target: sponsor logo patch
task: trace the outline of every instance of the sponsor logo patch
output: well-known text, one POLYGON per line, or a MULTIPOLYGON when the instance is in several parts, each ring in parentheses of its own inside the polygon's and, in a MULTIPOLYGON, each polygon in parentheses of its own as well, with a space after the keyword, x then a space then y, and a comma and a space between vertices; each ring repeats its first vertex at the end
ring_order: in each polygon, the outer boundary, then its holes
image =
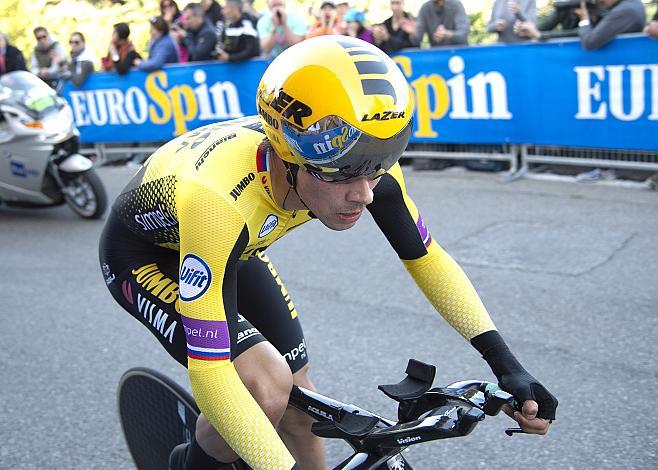
POLYGON ((208 289, 211 283, 212 279, 211 271, 208 265, 203 259, 196 255, 191 253, 185 255, 181 264, 179 276, 179 296, 182 301, 192 301, 197 299, 203 295, 208 289))
POLYGON ((155 302, 148 299, 139 292, 137 295, 137 302, 138 310, 142 315, 145 321, 151 325, 153 329, 169 341, 170 344, 173 344, 173 340, 178 322, 170 317, 169 319, 169 314, 155 302))
POLYGON ((194 319, 189 317, 181 316, 182 322, 186 337, 188 357, 201 360, 226 360, 230 359, 230 342, 229 333, 226 321, 218 321, 194 319))
POLYGON ((329 163, 338 159, 350 151, 358 141, 362 134, 357 128, 346 124, 322 132, 309 134, 299 135, 292 129, 287 126, 283 126, 283 131, 286 142, 294 148, 296 152, 314 163, 329 163))
POLYGON ((403 118, 405 117, 405 112, 385 111, 381 113, 373 113, 372 115, 364 114, 361 121, 374 121, 372 120, 382 121, 403 118))
POLYGON ((269 104, 276 112, 281 113, 283 117, 299 126, 303 126, 303 118, 311 116, 313 111, 309 106, 289 95, 281 89, 276 93, 273 99, 269 104))
POLYGON ((292 349, 288 352, 283 355, 289 363, 295 360, 299 357, 301 359, 306 359, 306 348, 305 339, 303 339, 301 343, 296 347, 292 349))
POLYGON ((255 173, 251 172, 241 180, 233 189, 230 193, 236 202, 238 198, 244 190, 255 178, 255 173))
POLYGON ((125 279, 122 283, 121 288, 122 288, 122 292, 127 301, 132 305, 134 304, 134 301, 132 293, 132 287, 131 283, 126 280, 125 279))
POLYGON ((177 225, 178 221, 166 205, 159 203, 157 207, 134 215, 134 219, 144 231, 148 231, 166 229, 177 225))
POLYGON ((134 276, 134 280, 147 292, 164 303, 169 304, 174 304, 175 311, 180 313, 179 298, 179 288, 178 283, 163 274, 155 263, 150 263, 130 271, 134 276))
POLYGON ((266 236, 272 232, 278 225, 278 217, 273 214, 269 214, 265 220, 259 232, 258 237, 262 238, 266 236))
POLYGON ((223 143, 236 137, 237 136, 236 132, 231 134, 227 135, 216 141, 207 149, 206 149, 198 159, 195 164, 195 169, 198 171, 210 154, 217 146, 223 143))
POLYGON ((103 263, 102 266, 102 271, 104 275, 105 279, 106 285, 110 285, 116 278, 115 274, 111 273, 111 269, 109 265, 107 263, 103 263))
POLYGON ((399 443, 397 444, 406 444, 418 441, 421 439, 420 436, 412 436, 414 437, 409 436, 411 437, 402 438, 395 440, 399 443))

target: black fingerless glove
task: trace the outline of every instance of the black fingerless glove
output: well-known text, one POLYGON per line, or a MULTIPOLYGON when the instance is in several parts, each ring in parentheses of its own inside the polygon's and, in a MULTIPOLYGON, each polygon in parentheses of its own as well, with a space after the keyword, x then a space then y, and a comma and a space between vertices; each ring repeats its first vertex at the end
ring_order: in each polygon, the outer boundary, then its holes
POLYGON ((497 379, 501 388, 514 396, 522 403, 527 400, 533 400, 537 402, 539 407, 537 417, 545 419, 554 420, 558 401, 542 384, 524 369, 509 349, 496 329, 481 334, 471 339, 471 343, 482 355, 491 368, 497 379))

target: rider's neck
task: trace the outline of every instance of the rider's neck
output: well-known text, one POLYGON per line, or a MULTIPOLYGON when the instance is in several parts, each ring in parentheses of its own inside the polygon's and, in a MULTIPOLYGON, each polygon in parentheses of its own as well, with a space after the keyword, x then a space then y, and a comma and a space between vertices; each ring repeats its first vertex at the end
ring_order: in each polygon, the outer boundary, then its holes
POLYGON ((290 211, 308 209, 301 200, 295 190, 291 189, 286 177, 287 170, 280 157, 276 153, 272 147, 270 152, 270 170, 274 199, 278 206, 285 210, 290 211))

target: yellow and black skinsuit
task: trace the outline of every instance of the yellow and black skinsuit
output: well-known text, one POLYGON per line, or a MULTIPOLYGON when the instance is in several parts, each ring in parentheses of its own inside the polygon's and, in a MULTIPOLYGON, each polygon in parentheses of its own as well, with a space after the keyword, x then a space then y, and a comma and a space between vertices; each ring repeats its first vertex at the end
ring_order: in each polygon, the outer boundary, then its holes
MULTIPOLYGON (((307 361, 303 337, 295 309, 273 266, 261 252, 289 231, 313 218, 308 211, 285 211, 273 200, 268 158, 278 158, 270 155, 257 117, 202 127, 170 142, 154 153, 117 199, 101 240, 100 259, 106 282, 114 298, 153 333, 174 358, 188 367, 193 393, 202 412, 236 452, 254 469, 292 469, 294 461, 272 425, 240 380, 231 360, 256 342, 268 339, 286 357, 294 373, 307 361)), ((414 203, 407 195, 400 166, 396 165, 383 176, 374 190, 374 202, 367 208, 421 290, 438 311, 466 340, 496 329, 471 283, 455 261, 433 240, 414 203)))

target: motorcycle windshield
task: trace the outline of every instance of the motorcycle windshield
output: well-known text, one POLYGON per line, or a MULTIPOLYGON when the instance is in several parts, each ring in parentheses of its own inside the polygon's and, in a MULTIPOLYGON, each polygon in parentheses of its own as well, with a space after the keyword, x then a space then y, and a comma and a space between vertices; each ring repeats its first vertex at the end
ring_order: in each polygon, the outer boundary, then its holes
POLYGON ((33 74, 25 71, 16 71, 5 74, 0 77, 0 101, 22 108, 25 112, 36 119, 40 119, 46 114, 53 110, 60 109, 55 91, 33 74))

